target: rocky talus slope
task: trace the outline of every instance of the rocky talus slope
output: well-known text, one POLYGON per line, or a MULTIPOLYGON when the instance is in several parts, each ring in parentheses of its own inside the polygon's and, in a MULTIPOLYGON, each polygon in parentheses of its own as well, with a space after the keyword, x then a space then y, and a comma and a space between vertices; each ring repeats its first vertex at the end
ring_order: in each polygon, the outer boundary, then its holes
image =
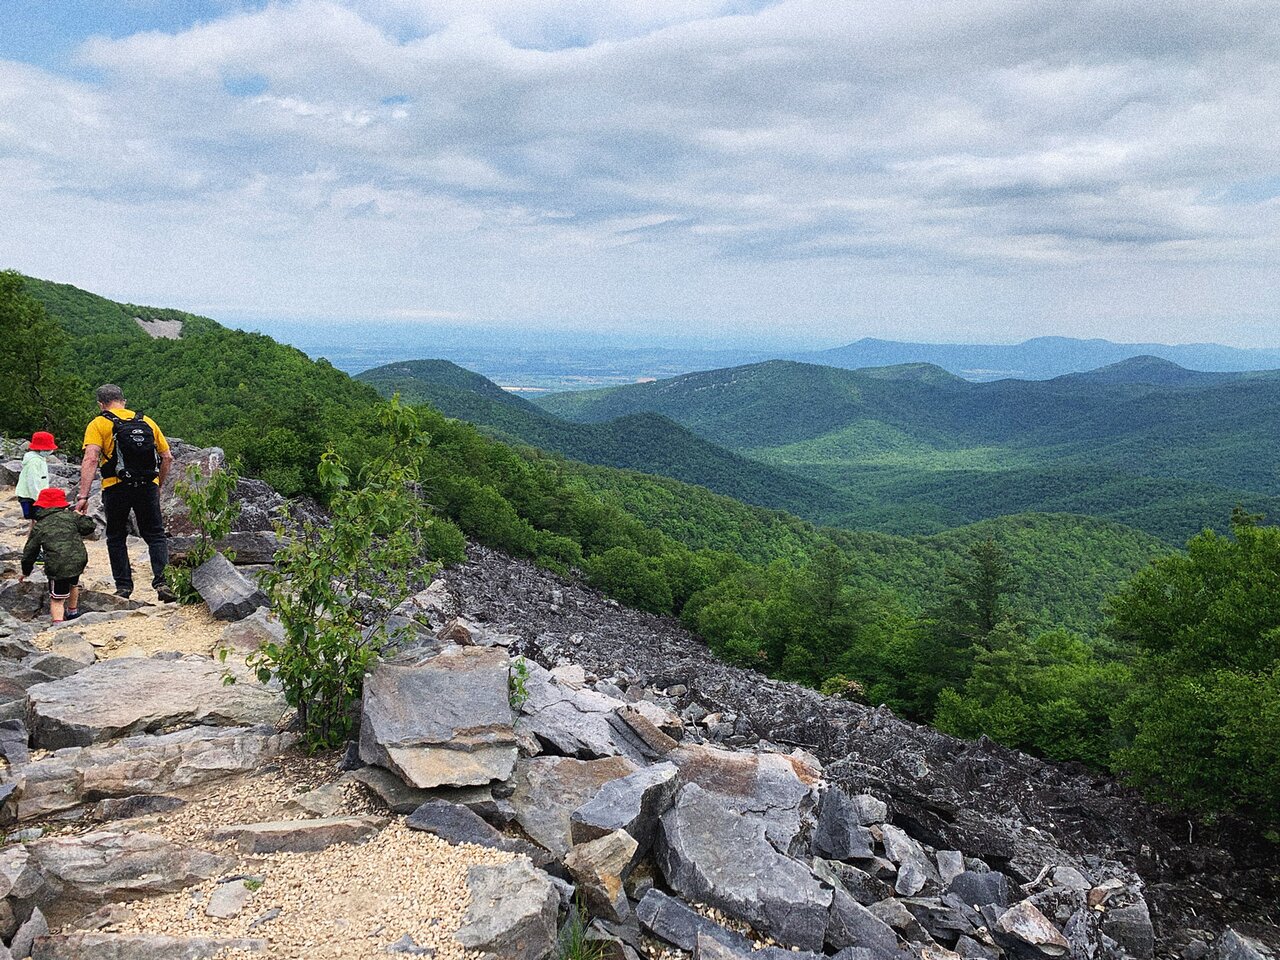
MULTIPOLYGON (((479 547, 394 612, 404 638, 367 675, 358 738, 341 757, 302 757, 280 692, 246 674, 242 656, 277 630, 251 577, 273 546, 270 523, 281 502, 261 485, 245 484, 243 529, 236 533, 239 567, 212 561, 196 578, 207 604, 193 609, 117 601, 103 587, 103 548, 96 544, 81 620, 50 630, 38 585, 13 583, 13 548, 24 530, 11 499, 0 501, 0 742, 0 814, 7 837, 0 856, 0 956, 43 958, 378 957, 393 955, 534 960, 564 955, 558 941, 566 916, 585 916, 591 954, 618 960, 685 957, 975 960, 1179 956, 1184 960, 1274 960, 1274 858, 1175 839, 1158 814, 1112 784, 982 743, 964 744, 876 711, 722 665, 676 623, 627 610, 583 587, 479 547)), ((212 466, 218 452, 183 449, 183 460, 212 466)), ((176 547, 188 531, 168 501, 176 547)))

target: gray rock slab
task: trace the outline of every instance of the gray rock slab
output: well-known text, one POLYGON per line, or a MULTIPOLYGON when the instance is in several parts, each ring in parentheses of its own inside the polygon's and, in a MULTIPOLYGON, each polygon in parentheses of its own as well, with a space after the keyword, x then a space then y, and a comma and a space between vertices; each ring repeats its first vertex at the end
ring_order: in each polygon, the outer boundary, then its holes
POLYGON ((1210 956, 1212 960, 1272 960, 1277 954, 1260 941, 1242 934, 1232 928, 1228 928, 1212 945, 1210 956))
POLYGON ((181 846, 157 835, 139 831, 127 832, 99 831, 78 836, 43 838, 28 845, 28 850, 57 896, 76 903, 97 904, 158 893, 173 892, 224 872, 231 864, 230 859, 194 848, 181 846))
POLYGON ((922 891, 931 880, 936 885, 939 880, 937 871, 919 843, 898 827, 886 823, 881 825, 882 840, 888 859, 898 865, 898 874, 895 884, 896 893, 905 896, 914 896, 922 891))
POLYGON ((643 747, 631 731, 615 719, 616 711, 627 704, 597 692, 560 681, 551 673, 532 661, 527 661, 529 674, 525 684, 529 697, 521 708, 523 726, 558 754, 584 759, 595 759, 612 756, 624 756, 636 763, 642 763, 646 759, 643 747))
POLYGON ((1154 929, 1146 901, 1140 900, 1135 903, 1110 909, 1105 915, 1101 927, 1103 933, 1113 939, 1131 955, 1139 960, 1149 960, 1154 954, 1154 929))
POLYGON ((451 647, 423 661, 378 663, 365 679, 359 745, 361 760, 392 770, 411 786, 422 788, 480 785, 509 778, 516 763, 517 749, 508 689, 508 656, 499 648, 451 647))
POLYGON ((30 956, 36 939, 48 935, 49 927, 46 918, 37 906, 29 918, 22 924, 14 935, 9 945, 9 951, 14 960, 24 960, 30 956))
POLYGON ((105 822, 153 815, 168 812, 184 806, 187 801, 179 797, 162 794, 147 795, 143 794, 120 798, 105 799, 93 805, 92 810, 93 819, 105 822))
POLYGON ((1004 909, 1009 905, 1010 891, 1008 878, 999 871, 982 872, 966 871, 953 878, 947 888, 949 892, 959 897, 965 903, 976 908, 991 905, 1004 909))
POLYGON ((823 791, 818 803, 817 818, 811 840, 812 849, 815 855, 828 859, 841 861, 870 858, 874 854, 873 845, 874 839, 869 829, 858 822, 858 813, 850 797, 844 791, 833 785, 823 791))
POLYGON ((827 946, 835 950, 851 947, 865 947, 882 952, 894 952, 898 946, 898 938, 893 929, 871 910, 859 903, 843 889, 838 888, 833 892, 825 938, 827 946))
POLYGON ((2 808, 6 820, 22 822, 49 816, 89 802, 164 793, 249 771, 288 748, 296 739, 295 735, 278 733, 273 726, 252 727, 195 727, 165 735, 130 737, 117 743, 61 749, 10 773, 15 789, 2 808))
POLYGON ((376 836, 387 824, 387 820, 380 817, 361 816, 357 817, 334 817, 235 825, 218 828, 211 834, 216 841, 235 841, 242 852, 257 854, 279 852, 314 852, 339 844, 357 844, 366 842, 376 836))
POLYGON ((653 936, 686 952, 694 951, 700 938, 709 939, 729 949, 744 952, 752 951, 752 944, 743 936, 720 925, 698 913, 682 901, 656 889, 651 889, 641 899, 635 911, 642 928, 653 936))
POLYGON ((244 577, 223 554, 216 554, 191 572, 191 584, 205 602, 214 619, 228 621, 240 621, 258 609, 268 606, 268 598, 256 584, 244 577))
POLYGON ((1067 940, 1052 922, 1030 902, 1023 900, 1000 914, 993 931, 1036 949, 1046 956, 1055 957, 1065 955, 1069 947, 1067 940))
POLYGON ((784 945, 821 951, 833 894, 801 864, 777 852, 767 839, 765 822, 756 817, 739 814, 726 805, 721 797, 691 783, 681 788, 671 809, 661 818, 661 828, 656 846, 656 861, 668 885, 683 897, 715 906, 784 945))
POLYGON ((237 622, 230 623, 224 628, 216 645, 219 649, 224 647, 244 655, 255 652, 268 642, 281 642, 284 638, 284 631, 278 621, 271 617, 266 608, 259 608, 237 622))
POLYGON ((265 940, 250 938, 236 938, 180 937, 161 935, 79 932, 54 935, 42 938, 36 944, 33 960, 212 960, 230 950, 259 952, 268 948, 265 940))
POLYGON ((565 865, 575 880, 592 914, 614 922, 622 922, 630 917, 632 911, 623 885, 634 863, 638 847, 636 840, 624 830, 619 829, 613 832, 573 847, 565 857, 565 865))
POLYGON ((677 787, 677 768, 672 763, 663 763, 640 769, 626 776, 606 782, 593 797, 571 814, 571 839, 574 844, 583 843, 609 834, 617 830, 626 830, 638 843, 637 855, 642 856, 651 848, 660 816, 672 805, 677 787))
POLYGON ((468 872, 468 886, 472 897, 462 926, 454 938, 465 948, 476 951, 489 960, 546 960, 556 948, 559 895, 550 879, 523 859, 516 859, 510 863, 497 866, 472 866, 468 872))
POLYGON ((50 749, 88 745, 138 733, 166 731, 196 725, 239 726, 276 723, 287 709, 282 696, 258 683, 245 668, 201 658, 171 660, 133 657, 100 661, 67 678, 29 689, 32 740, 35 747, 50 749), (224 683, 224 669, 230 670, 238 682, 224 683))
POLYGON ((716 794, 727 808, 738 813, 754 815, 766 824, 768 839, 778 851, 787 854, 798 852, 801 837, 811 817, 821 774, 801 758, 786 754, 737 752, 706 745, 681 745, 667 756, 679 769, 681 783, 694 783, 707 792, 716 794))
POLYGON ((594 760, 582 760, 564 757, 536 757, 520 761, 516 766, 514 781, 515 789, 510 799, 515 811, 515 820, 532 839, 558 857, 563 857, 572 846, 571 819, 573 813, 597 794, 605 784, 635 772, 635 766, 624 757, 610 757, 594 760))

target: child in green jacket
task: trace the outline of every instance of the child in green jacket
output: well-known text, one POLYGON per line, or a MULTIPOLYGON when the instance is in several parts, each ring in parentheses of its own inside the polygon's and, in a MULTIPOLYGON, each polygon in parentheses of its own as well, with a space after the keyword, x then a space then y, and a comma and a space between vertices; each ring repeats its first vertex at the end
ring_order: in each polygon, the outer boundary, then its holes
POLYGON ((54 624, 78 617, 79 577, 88 565, 88 555, 82 539, 93 534, 95 529, 93 520, 72 511, 63 490, 55 488, 45 488, 33 503, 34 526, 24 547, 21 564, 22 580, 31 574, 38 555, 43 551, 46 575, 50 586, 50 613, 54 624))

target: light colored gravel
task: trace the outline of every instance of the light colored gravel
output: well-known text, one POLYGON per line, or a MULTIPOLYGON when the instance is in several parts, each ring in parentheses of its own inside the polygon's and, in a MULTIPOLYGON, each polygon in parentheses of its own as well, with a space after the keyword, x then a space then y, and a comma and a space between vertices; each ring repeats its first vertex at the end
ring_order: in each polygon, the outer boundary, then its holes
POLYGON ((204 904, 216 885, 212 882, 182 892, 133 904, 131 917, 106 929, 111 932, 158 933, 181 936, 253 936, 267 939, 269 950, 246 957, 370 960, 387 957, 386 947, 408 933, 418 945, 435 948, 437 960, 473 960, 480 955, 461 948, 453 939, 470 903, 465 874, 471 865, 509 862, 513 855, 471 845, 453 846, 428 834, 410 830, 396 820, 372 841, 360 846, 340 845, 312 854, 273 854, 243 859, 235 872, 262 878, 262 883, 239 916, 222 921, 205 915, 204 904), (280 915, 250 930, 253 921, 278 908, 280 915))

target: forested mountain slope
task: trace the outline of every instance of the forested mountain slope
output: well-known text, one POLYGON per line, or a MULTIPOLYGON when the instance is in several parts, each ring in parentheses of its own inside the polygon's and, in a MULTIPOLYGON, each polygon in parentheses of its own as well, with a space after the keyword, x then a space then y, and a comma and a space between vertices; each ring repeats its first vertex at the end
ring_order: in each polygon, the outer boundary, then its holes
POLYGON ((850 511, 818 518, 830 523, 904 532, 930 532, 1007 513, 1072 511, 1121 520, 1176 544, 1204 527, 1223 529, 1234 505, 1269 514, 1280 508, 1280 380, 1270 373, 1199 374, 1146 357, 1101 370, 1047 381, 966 382, 928 365, 850 371, 782 361, 700 373, 653 383, 542 397, 540 407, 583 423, 640 412, 661 412, 712 442, 829 485, 853 498, 850 511))
POLYGON ((420 360, 390 364, 361 373, 356 378, 376 388, 385 398, 398 394, 408 403, 427 403, 444 414, 488 429, 501 439, 527 444, 583 462, 673 477, 758 506, 791 511, 811 518, 838 514, 853 506, 849 499, 815 478, 804 478, 733 453, 707 441, 661 414, 637 413, 604 423, 578 424, 561 419, 504 390, 487 379, 445 360, 420 360))

